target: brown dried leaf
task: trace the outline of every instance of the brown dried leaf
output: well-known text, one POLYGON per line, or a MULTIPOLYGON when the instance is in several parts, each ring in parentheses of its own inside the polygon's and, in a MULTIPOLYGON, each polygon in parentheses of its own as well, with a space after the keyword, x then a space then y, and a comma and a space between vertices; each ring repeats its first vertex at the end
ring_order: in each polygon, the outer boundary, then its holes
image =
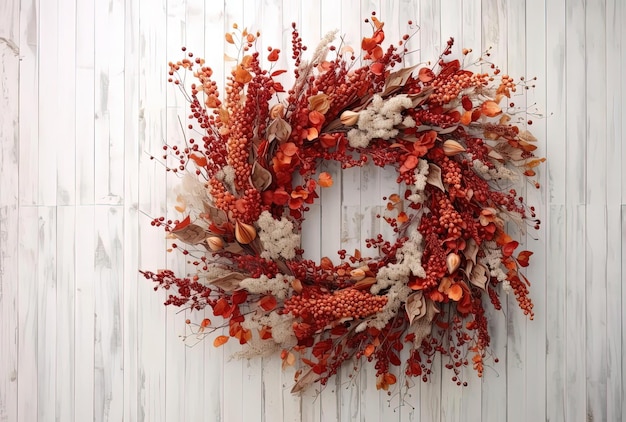
POLYGON ((299 377, 296 383, 291 390, 291 394, 296 394, 301 392, 305 390, 312 384, 319 379, 319 375, 314 372, 312 367, 299 377))
POLYGON ((472 270, 469 278, 471 283, 476 286, 483 290, 486 290, 486 285, 488 278, 486 274, 487 270, 485 266, 481 264, 476 264, 472 270))
POLYGON ((280 117, 274 119, 267 128, 267 138, 270 143, 277 139, 279 143, 286 142, 289 138, 291 134, 292 130, 291 126, 283 119, 280 117))
POLYGON ((366 277, 361 280, 357 281, 352 287, 355 289, 360 290, 367 290, 376 282, 376 278, 374 277, 366 277))
POLYGON ((223 224, 228 221, 227 214, 222 210, 218 208, 212 206, 205 202, 204 206, 204 210, 211 222, 218 226, 223 224))
POLYGON ((185 243, 192 245, 198 244, 203 242, 207 238, 207 233, 204 228, 198 225, 194 224, 189 224, 179 230, 173 231, 171 233, 173 236, 185 243))
POLYGON ((417 66, 411 66, 389 74, 385 82, 385 89, 381 96, 386 97, 392 94, 398 90, 405 85, 408 80, 411 76, 413 71, 417 66))
POLYGON ((207 280, 208 283, 217 287, 227 292, 233 291, 239 288, 241 281, 247 277, 242 274, 237 272, 231 272, 223 276, 209 280, 207 280))
POLYGON ((536 142, 537 140, 537 138, 530 132, 526 130, 522 130, 518 135, 518 138, 524 141, 529 142, 536 142))
POLYGON ((434 164, 429 162, 429 171, 426 182, 438 188, 445 193, 445 188, 442 181, 441 168, 434 164))
POLYGON ((423 296, 423 292, 420 290, 414 292, 409 295, 405 304, 405 308, 409 321, 410 326, 415 319, 419 319, 426 315, 427 309, 426 305, 426 301, 423 296))
POLYGON ((479 246, 473 238, 471 238, 466 242, 466 246, 463 252, 463 253, 467 260, 471 260, 475 265, 476 263, 476 257, 479 250, 479 246))
POLYGON ((250 178, 250 183, 259 191, 263 191, 268 188, 272 181, 272 177, 271 173, 257 162, 256 161, 253 165, 250 178))

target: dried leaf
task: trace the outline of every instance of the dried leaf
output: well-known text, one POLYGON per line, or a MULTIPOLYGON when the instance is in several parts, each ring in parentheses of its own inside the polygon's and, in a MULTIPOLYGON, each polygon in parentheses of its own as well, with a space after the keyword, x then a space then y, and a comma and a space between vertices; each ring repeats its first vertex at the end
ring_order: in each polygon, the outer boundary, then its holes
POLYGON ((331 187, 333 184, 333 179, 329 172, 323 172, 319 174, 318 182, 321 187, 331 187))
POLYGON ((190 216, 187 216, 187 217, 178 223, 177 223, 173 229, 173 231, 181 230, 182 229, 186 226, 190 224, 191 222, 190 216))
POLYGON ((250 177, 250 183, 259 191, 263 191, 269 187, 272 182, 272 177, 271 173, 257 162, 256 161, 253 165, 250 177))
POLYGON ((219 347, 228 342, 229 338, 230 337, 223 335, 221 335, 215 338, 213 343, 214 347, 219 347))
POLYGON ((477 264, 473 268, 469 277, 470 282, 475 286, 483 290, 487 289, 486 288, 486 284, 488 280, 487 274, 487 270, 485 266, 481 264, 477 264))
POLYGON ((415 319, 419 319, 426 315, 427 308, 426 307, 426 302, 423 296, 423 291, 419 290, 414 292, 409 295, 405 303, 405 308, 409 321, 410 326, 415 319))
POLYGON ((529 251, 525 250, 527 251, 521 251, 518 255, 517 260, 520 266, 525 267, 529 266, 529 259, 533 252, 529 251))
POLYGON ((529 142, 536 142, 537 140, 537 138, 530 132, 526 130, 523 130, 518 133, 518 138, 524 141, 529 142))
POLYGON ((484 102, 481 106, 481 113, 488 117, 494 117, 502 113, 502 111, 498 104, 494 101, 490 100, 484 102))
POLYGON ((376 278, 374 277, 366 277, 358 281, 352 286, 354 289, 361 290, 369 290, 370 287, 376 282, 376 278))
POLYGON ((443 192, 445 192, 445 188, 442 181, 441 168, 435 164, 429 162, 429 171, 426 182, 438 188, 443 192))
POLYGON ((294 354, 290 352, 288 352, 283 355, 285 355, 282 359, 282 368, 284 371, 287 367, 292 366, 295 364, 296 359, 294 354))
POLYGON ((471 238, 466 242, 466 246, 463 252, 463 253, 467 260, 471 260, 475 265, 476 263, 476 257, 479 250, 479 246, 473 238, 471 238))
POLYGON ((271 122, 267 129, 267 138, 269 142, 271 142, 276 139, 280 144, 288 140, 291 134, 292 128, 286 121, 280 117, 278 117, 271 122))
POLYGON ((230 292, 234 291, 240 287, 240 282, 246 278, 246 276, 240 273, 236 272, 231 272, 221 277, 207 280, 208 283, 217 287, 225 291, 226 292, 230 292))
POLYGON ((265 295, 260 299, 258 303, 261 308, 268 312, 271 311, 276 308, 277 304, 277 301, 275 297, 271 295, 265 295))
POLYGON ((389 74, 385 82, 385 89, 381 96, 386 97, 395 92, 406 84, 406 83, 411 76, 413 71, 417 68, 417 64, 416 66, 407 67, 395 72, 389 74))
POLYGON ((207 233, 204 228, 198 225, 194 224, 189 224, 180 229, 171 231, 171 234, 183 242, 192 245, 198 244, 204 242, 207 236, 207 233))
POLYGON ((204 206, 204 213, 208 216, 209 220, 215 224, 216 226, 220 226, 225 223, 228 219, 226 213, 222 210, 205 203, 204 206))
POLYGON ((301 392, 305 390, 312 384, 319 379, 319 375, 314 372, 312 367, 303 374, 299 376, 297 381, 291 390, 291 394, 296 394, 301 392))

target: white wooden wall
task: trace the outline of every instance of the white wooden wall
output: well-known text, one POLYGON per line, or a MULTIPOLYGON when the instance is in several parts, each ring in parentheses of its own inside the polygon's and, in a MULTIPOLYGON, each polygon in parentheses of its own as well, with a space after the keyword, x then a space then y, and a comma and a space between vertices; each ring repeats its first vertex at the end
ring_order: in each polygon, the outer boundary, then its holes
MULTIPOLYGON (((626 416, 624 343, 626 260, 626 172, 622 170, 626 90, 625 3, 621 0, 302 0, 0 0, 0 421, 334 421, 618 421, 626 416), (449 36, 454 36, 459 47, 492 48, 492 60, 513 76, 537 76, 536 88, 515 102, 548 118, 530 117, 547 163, 540 171, 541 190, 528 189, 528 201, 535 204, 544 225, 525 240, 535 253, 529 270, 536 321, 526 322, 512 300, 491 324, 493 347, 500 361, 479 381, 470 370, 463 373, 470 386, 457 388, 437 361, 433 380, 427 385, 417 381, 406 396, 387 396, 376 391, 371 370, 365 368, 351 385, 345 372, 319 394, 311 392, 300 398, 290 396, 293 371, 282 373, 278 359, 229 360, 236 346, 214 349, 209 342, 187 349, 179 339, 187 315, 161 306, 165 297, 139 276, 138 269, 185 268, 175 255, 166 254, 162 233, 150 227, 150 217, 166 213, 166 190, 176 183, 148 155, 157 153, 164 142, 174 143, 181 138, 176 116, 185 111, 182 100, 166 82, 167 60, 177 59, 182 45, 207 58, 223 81, 224 32, 235 22, 252 29, 262 28, 261 46, 281 46, 287 53, 291 22, 297 22, 306 43, 312 47, 327 30, 338 28, 349 44, 358 47, 362 31, 370 31, 361 21, 374 9, 385 23, 387 40, 395 41, 406 29, 408 18, 422 26, 412 45, 418 50, 408 58, 414 63, 436 58, 449 36)), ((379 198, 394 186, 384 171, 366 168, 344 173, 311 211, 305 245, 312 258, 359 246, 371 228, 372 198, 379 198)))

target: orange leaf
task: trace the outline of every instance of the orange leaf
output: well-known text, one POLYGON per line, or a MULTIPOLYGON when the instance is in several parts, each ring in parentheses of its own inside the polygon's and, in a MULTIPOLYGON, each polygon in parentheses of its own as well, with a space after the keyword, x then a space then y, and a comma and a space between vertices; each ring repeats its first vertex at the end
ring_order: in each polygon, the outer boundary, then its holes
POLYGON ((375 346, 371 344, 370 344, 365 348, 364 353, 364 355, 367 357, 371 356, 374 352, 375 350, 375 346))
POLYGON ((282 144, 280 148, 284 155, 289 157, 293 156, 298 152, 298 148, 295 144, 291 142, 286 142, 288 143, 282 144))
POLYGON ((471 111, 467 111, 461 116, 460 123, 463 125, 468 125, 471 123, 472 119, 472 113, 471 111))
POLYGON ((399 172, 403 173, 413 169, 416 167, 419 161, 417 157, 414 155, 409 155, 406 159, 404 163, 402 165, 399 172))
POLYGON ((219 347, 228 342, 229 338, 230 337, 223 335, 221 335, 215 338, 213 343, 214 347, 219 347))
POLYGON ((318 182, 321 187, 331 187, 333 184, 333 180, 331 175, 327 172, 321 172, 319 176, 318 182))
POLYGON ((282 74, 287 72, 287 71, 283 69, 284 70, 277 70, 271 73, 271 77, 274 77, 282 74))
POLYGON ((233 44, 235 43, 233 38, 232 33, 226 33, 225 35, 225 39, 228 43, 233 44))
POLYGON ((384 71, 384 66, 382 63, 378 62, 374 63, 370 66, 370 68, 371 72, 376 75, 382 75, 384 71))
POLYGON ((432 70, 428 68, 421 68, 418 73, 418 77, 421 82, 425 83, 429 82, 433 80, 435 76, 432 70))
POLYGON ((519 242, 515 241, 513 241, 506 243, 502 248, 502 252, 504 257, 510 257, 513 253, 515 249, 519 246, 519 242))
POLYGON ((236 70, 235 73, 235 81, 242 84, 246 84, 252 80, 252 75, 241 65, 239 65, 236 70))
POLYGON ((310 122, 316 127, 321 127, 321 126, 325 120, 324 116, 321 112, 314 110, 310 112, 309 113, 308 117, 310 122))
POLYGON ((520 266, 525 267, 529 266, 529 259, 533 252, 529 251, 521 251, 518 255, 517 260, 520 266))
POLYGON ((409 218, 405 212, 400 212, 397 217, 397 222, 399 223, 403 223, 407 222, 409 218))
POLYGON ((488 100, 483 103, 481 107, 481 112, 485 115, 489 117, 494 117, 502 113, 501 109, 495 101, 488 100))
POLYGON ((317 139, 319 134, 318 130, 314 127, 309 128, 305 129, 305 138, 310 141, 317 139))
POLYGON ((258 303, 260 307, 269 312, 270 311, 276 308, 277 304, 277 301, 275 297, 271 295, 266 295, 261 298, 258 303))
POLYGON ((277 61, 279 58, 280 49, 272 49, 272 50, 268 56, 268 61, 273 62, 277 61))
POLYGON ((187 216, 187 217, 177 224, 175 226, 172 230, 174 232, 180 230, 181 230, 190 224, 190 216, 187 216))
POLYGON ((463 291, 460 285, 456 283, 452 285, 451 285, 447 292, 448 297, 453 300, 455 301, 459 301, 463 295, 463 291))

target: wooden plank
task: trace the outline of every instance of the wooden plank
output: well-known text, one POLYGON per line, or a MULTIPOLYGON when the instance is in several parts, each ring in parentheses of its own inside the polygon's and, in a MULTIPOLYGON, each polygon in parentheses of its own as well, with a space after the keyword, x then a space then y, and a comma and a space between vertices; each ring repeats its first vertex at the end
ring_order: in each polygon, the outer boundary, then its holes
POLYGON ((95 225, 94 286, 94 318, 94 421, 121 420, 123 413, 123 358, 122 313, 122 298, 120 294, 122 290, 123 251, 122 247, 123 233, 123 210, 119 207, 101 205, 94 208, 95 225))
MULTIPOLYGON (((488 326, 491 338, 491 349, 495 358, 499 361, 486 369, 483 376, 481 404, 482 410, 482 420, 486 422, 495 422, 507 420, 507 342, 508 338, 506 318, 508 314, 507 297, 502 296, 502 311, 497 311, 488 306, 486 310, 486 317, 489 321, 488 326)), ((506 11, 506 2, 499 0, 483 0, 481 4, 482 44, 480 51, 490 50, 490 60, 502 67, 506 67, 508 54, 507 41, 507 36, 510 32, 508 25, 506 11)), ((511 308, 511 312, 515 312, 515 308, 511 308)), ((473 50, 479 49, 472 46, 473 50)))
MULTIPOLYGON (((549 191, 549 202, 556 204, 564 204, 566 193, 565 187, 567 182, 566 166, 566 149, 569 142, 562 133, 566 133, 567 110, 566 95, 567 91, 566 66, 566 0, 546 1, 545 21, 551 23, 547 26, 546 37, 546 67, 545 71, 546 99, 545 108, 547 132, 546 154, 549 158, 547 169, 549 183, 545 186, 549 191)), ((538 78, 542 78, 542 74, 538 74, 538 78)))
POLYGON ((75 122, 76 114, 76 23, 77 16, 76 0, 58 0, 58 11, 59 21, 57 39, 57 51, 58 77, 55 81, 59 95, 53 114, 57 122, 57 130, 55 134, 56 161, 56 204, 61 205, 76 204, 76 126, 75 122), (61 137, 64 142, 58 142, 61 137))
POLYGON ((18 278, 20 282, 20 288, 18 298, 18 353, 19 357, 17 366, 18 388, 17 420, 21 422, 36 421, 39 413, 39 404, 37 391, 39 382, 38 373, 38 327, 39 311, 38 300, 39 292, 38 279, 39 265, 38 234, 39 230, 38 221, 39 214, 37 207, 21 207, 19 213, 19 226, 21 227, 19 235, 18 264, 18 278))
POLYGON ((75 389, 74 398, 74 421, 94 420, 94 386, 95 374, 94 367, 95 329, 94 286, 93 282, 96 244, 94 228, 95 218, 93 206, 77 206, 75 214, 75 281, 74 304, 74 385, 79 387, 75 389))
POLYGON ((96 203, 103 204, 121 204, 124 186, 123 178, 124 120, 124 1, 114 1, 108 4, 96 1, 94 10, 97 17, 95 21, 94 43, 97 53, 94 60, 95 78, 95 119, 94 123, 95 135, 95 147, 94 152, 98 158, 94 166, 95 171, 94 192, 96 203))
MULTIPOLYGON (((163 303, 166 295, 163 291, 154 292, 152 282, 142 279, 139 283, 137 292, 138 298, 137 309, 138 313, 137 330, 138 363, 137 368, 138 388, 137 421, 165 421, 166 355, 165 317, 166 313, 163 303)), ((165 243, 162 233, 158 230, 150 227, 150 218, 141 215, 139 223, 139 268, 154 271, 159 268, 163 268, 165 260, 165 243)))
MULTIPOLYGON (((622 261, 620 281, 622 286, 626 283, 626 271, 623 263, 626 262, 626 205, 622 205, 620 214, 621 220, 621 263, 622 261)), ((621 411, 622 415, 626 414, 626 391, 622 390, 621 411)), ((626 302, 626 289, 622 288, 620 297, 622 304, 626 302)), ((622 353, 621 358, 621 362, 622 372, 626 365, 626 354, 622 353)), ((622 326, 624 324, 624 311, 622 308, 621 315, 622 326)), ((622 373, 622 381, 624 381, 623 372, 622 373)), ((623 14, 626 15, 626 14, 623 10, 623 14)))
POLYGON ((566 226, 567 240, 565 252, 568 259, 568 265, 565 272, 566 286, 565 311, 566 360, 566 398, 565 421, 586 421, 586 400, 581 399, 587 396, 586 376, 587 372, 586 352, 586 322, 587 304, 585 298, 585 277, 581 276, 586 273, 586 262, 585 233, 587 232, 586 223, 586 209, 584 205, 566 207, 566 226))
POLYGON ((19 103, 19 133, 20 139, 19 170, 19 203, 31 205, 38 203, 38 161, 39 157, 38 150, 38 115, 39 111, 37 61, 38 37, 38 27, 37 0, 22 1, 20 6, 19 43, 20 66, 19 71, 19 92, 22 99, 19 103))
POLYGON ((621 76, 625 69, 622 63, 624 37, 621 37, 621 19, 625 8, 623 2, 607 0, 605 14, 606 19, 605 46, 606 68, 606 129, 607 133, 606 158, 607 222, 607 246, 606 269, 607 293, 606 297, 607 321, 607 420, 623 420, 623 369, 622 363, 623 345, 619 339, 624 329, 622 317, 622 298, 621 298, 623 270, 621 251, 624 247, 624 238, 621 232, 621 197, 615 193, 623 190, 623 178, 618 173, 622 166, 623 142, 624 137, 622 117, 624 108, 620 98, 622 82, 621 76))
POLYGON ((567 124, 565 137, 567 141, 567 147, 565 151, 566 167, 567 171, 566 198, 568 205, 581 204, 586 202, 587 189, 585 185, 586 163, 586 149, 585 138, 587 131, 585 115, 586 115, 586 92, 580 88, 585 86, 586 56, 587 52, 584 27, 585 29, 585 2, 581 0, 566 0, 566 61, 565 65, 567 86, 566 91, 567 107, 566 105, 567 124))
MULTIPOLYGON (((594 142, 593 147, 587 147, 585 155, 587 172, 585 185, 586 191, 587 248, 586 253, 586 301, 587 305, 586 322, 587 330, 586 342, 587 418, 594 420, 607 420, 607 390, 607 335, 606 331, 607 317, 606 309, 607 277, 607 193, 606 189, 607 177, 606 171, 596 171, 607 168, 607 142, 594 142)), ((606 79, 605 31, 585 31, 586 116, 587 120, 586 135, 587 142, 591 142, 595 139, 606 139, 607 132, 606 119, 606 104, 607 90, 594 87, 596 81, 606 79)), ((593 7, 585 7, 585 28, 606 28, 605 1, 597 1, 593 7)))
MULTIPOLYGON (((525 340, 526 354, 525 362, 526 366, 525 375, 526 418, 532 420, 546 420, 546 342, 547 307, 553 305, 546 300, 547 291, 545 281, 547 276, 546 263, 552 262, 550 254, 555 250, 546 248, 547 230, 544 223, 539 230, 533 229, 532 224, 528 224, 524 248, 533 251, 532 264, 527 270, 526 274, 531 284, 530 289, 534 307, 535 317, 533 321, 527 321, 527 336, 525 340)), ((546 119, 539 117, 545 115, 546 93, 546 51, 546 41, 547 23, 545 15, 546 0, 530 0, 525 2, 526 30, 526 78, 531 85, 526 98, 528 110, 525 118, 533 124, 527 124, 527 128, 538 138, 536 154, 540 156, 545 154, 547 142, 546 119), (538 80, 532 80, 536 75, 538 80)), ((547 199, 547 179, 545 170, 542 166, 537 172, 536 178, 542 189, 535 189, 530 182, 526 184, 525 200, 530 206, 534 206, 537 214, 543 221, 548 213, 546 205, 547 199)))
POLYGON ((94 120, 95 110, 95 92, 96 88, 94 68, 95 54, 95 44, 94 40, 95 34, 95 13, 94 0, 81 0, 76 3, 76 15, 81 18, 76 20, 75 71, 75 84, 77 88, 75 94, 75 134, 77 142, 75 144, 75 171, 76 175, 75 198, 76 203, 81 205, 94 204, 95 186, 95 124, 94 120))
MULTIPOLYGON (((139 4, 139 48, 138 52, 139 68, 139 142, 141 154, 139 160, 139 180, 142 187, 139 191, 139 208, 141 216, 139 222, 139 265, 141 269, 154 271, 165 266, 165 253, 166 245, 163 232, 150 226, 150 219, 165 215, 165 196, 166 182, 165 173, 161 160, 162 148, 166 137, 165 126, 166 74, 167 70, 163 65, 167 62, 165 32, 166 20, 165 11, 168 4, 165 0, 158 2, 141 0, 139 4), (148 159, 152 154, 159 158, 153 160, 148 159)), ((138 387, 137 421, 165 421, 166 405, 165 385, 166 381, 166 310, 163 304, 166 294, 162 291, 156 293, 152 291, 154 286, 146 279, 139 283, 137 292, 138 328, 138 365, 137 369, 138 387)))
POLYGON ((75 259, 76 243, 76 210, 74 206, 58 206, 57 210, 56 241, 54 248, 58 257, 56 269, 56 302, 57 310, 55 335, 56 333, 56 371, 57 375, 55 388, 56 392, 56 419, 70 422, 74 421, 75 395, 75 351, 74 347, 75 339, 75 273, 76 263, 75 259))
POLYGON ((56 243, 57 235, 57 218, 56 207, 39 206, 38 211, 37 227, 38 225, 37 260, 36 274, 38 286, 37 296, 37 339, 36 343, 37 363, 36 367, 37 373, 37 418, 41 420, 56 413, 56 382, 57 378, 56 363, 57 281, 56 275, 57 259, 56 243))
POLYGON ((546 276, 546 303, 551 304, 546 309, 546 398, 548 394, 552 398, 546 401, 546 419, 553 421, 565 421, 566 393, 566 368, 565 357, 567 348, 565 310, 565 283, 558 281, 566 270, 568 260, 565 254, 567 238, 564 230, 566 217, 565 200, 566 172, 565 151, 567 147, 567 141, 562 135, 566 130, 565 27, 565 1, 546 1, 546 21, 550 23, 546 35, 546 113, 549 117, 546 121, 546 154, 549 159, 547 168, 548 176, 549 204, 547 219, 547 249, 550 253, 546 276))
POLYGON ((19 235, 18 214, 18 193, 19 127, 18 120, 19 106, 19 2, 15 0, 3 4, 0 8, 0 66, 2 70, 0 77, 0 92, 4 93, 0 99, 0 170, 3 178, 0 193, 0 334, 0 388, 0 421, 18 421, 18 316, 18 244, 19 235))
POLYGON ((124 60, 125 65, 124 76, 124 136, 125 140, 124 163, 125 184, 124 189, 123 243, 125 252, 123 266, 123 329, 123 369, 124 401, 123 420, 138 420, 138 403, 139 391, 138 368, 138 284, 147 282, 139 275, 139 215, 138 211, 139 193, 139 168, 140 152, 138 148, 139 143, 139 82, 138 78, 139 50, 139 25, 140 21, 138 1, 125 2, 125 37, 124 60))
MULTIPOLYGON (((545 310, 546 330, 546 366, 545 371, 546 383, 546 420, 553 421, 565 421, 566 364, 565 365, 566 345, 565 328, 566 324, 565 315, 565 304, 566 292, 565 283, 559 283, 558 281, 566 271, 567 262, 566 253, 567 234, 565 230, 566 222, 565 206, 561 205, 550 205, 547 217, 547 250, 551 251, 546 276, 546 302, 550 304, 545 310)), ((540 284, 535 281, 534 285, 540 284)))
POLYGON ((38 103, 38 127, 39 131, 38 140, 38 176, 37 183, 38 189, 37 204, 49 206, 56 205, 57 201, 57 174, 58 170, 57 155, 57 148, 58 138, 61 134, 57 114, 57 110, 59 106, 59 88, 57 82, 59 78, 58 35, 59 26, 58 17, 58 0, 53 0, 39 3, 39 15, 46 18, 39 20, 38 32, 39 42, 37 53, 37 75, 39 87, 45 87, 45 95, 37 95, 38 103))
MULTIPOLYGON (((225 372, 224 367, 224 348, 214 348, 211 341, 205 342, 204 347, 204 362, 205 396, 204 401, 206 418, 211 418, 217 420, 225 420, 224 399, 228 394, 223 392, 223 385, 225 372)), ((202 48, 202 55, 206 58, 209 65, 214 71, 213 76, 221 90, 224 85, 224 44, 223 40, 226 25, 225 12, 225 6, 204 5, 204 28, 202 48)), ((188 44, 195 50, 194 43, 198 43, 196 48, 200 48, 200 41, 192 41, 188 33, 187 40, 188 44)), ((205 317, 213 318, 212 312, 207 309, 205 317)))
MULTIPOLYGON (((180 337, 185 331, 185 321, 188 317, 199 323, 197 314, 184 311, 177 307, 170 306, 166 307, 165 339, 165 417, 167 421, 179 419, 198 420, 198 412, 202 412, 202 397, 204 393, 203 386, 198 385, 203 371, 192 369, 196 365, 202 366, 202 347, 187 348, 180 337)), ((165 12, 166 21, 165 32, 165 51, 159 54, 162 61, 159 68, 150 69, 156 75, 162 75, 166 69, 165 63, 182 59, 181 47, 185 45, 186 29, 186 0, 167 0, 165 12)), ((185 127, 185 117, 188 112, 183 96, 174 84, 167 84, 164 120, 165 130, 165 143, 170 146, 184 147, 185 130, 181 128, 180 119, 185 127)), ((165 217, 169 220, 180 220, 183 216, 174 210, 175 195, 173 195, 180 183, 180 176, 169 171, 166 175, 167 208, 165 217)), ((186 260, 180 251, 174 250, 166 255, 166 267, 179 276, 186 276, 186 260)), ((173 159, 168 161, 168 166, 178 166, 177 162, 173 159)), ((172 242, 168 241, 168 247, 172 242)))

